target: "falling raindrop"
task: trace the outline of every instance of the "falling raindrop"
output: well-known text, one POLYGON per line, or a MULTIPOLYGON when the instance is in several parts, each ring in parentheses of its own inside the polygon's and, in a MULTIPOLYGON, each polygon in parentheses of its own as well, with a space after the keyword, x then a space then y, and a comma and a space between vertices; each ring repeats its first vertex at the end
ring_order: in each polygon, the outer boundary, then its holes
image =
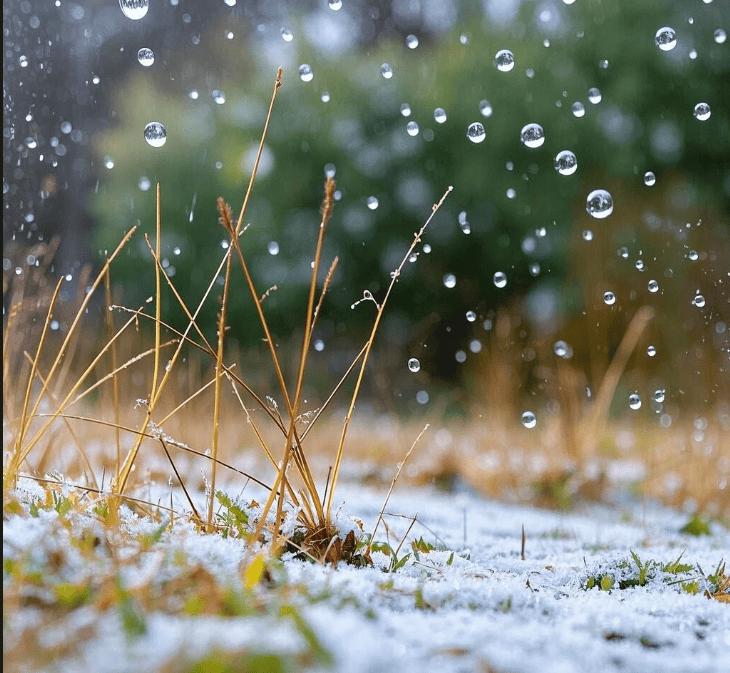
POLYGON ((166 143, 167 133, 165 126, 159 122, 154 121, 149 123, 145 126, 144 133, 144 138, 149 145, 156 148, 162 147, 166 143))
POLYGON ((638 393, 634 392, 629 395, 629 406, 632 410, 636 410, 640 409, 642 404, 641 399, 638 393))
POLYGON ((657 352, 656 347, 653 345, 649 345, 647 348, 647 355, 652 358, 656 356, 657 352))
POLYGON ((111 156, 107 155, 104 158, 104 163, 105 167, 109 170, 113 169, 115 164, 113 159, 111 156))
POLYGON ((472 323, 476 321, 477 316, 475 312, 472 310, 470 310, 466 312, 465 316, 467 321, 472 323))
POLYGON ((323 103, 327 103, 330 102, 331 98, 330 93, 327 91, 323 91, 321 94, 320 99, 323 103))
POLYGON ((514 68, 515 62, 513 53, 510 50, 504 49, 497 52, 495 56, 495 62, 497 69, 503 72, 509 72, 514 68))
POLYGON ((409 117, 412 113, 411 106, 407 103, 402 103, 400 107, 400 112, 403 117, 409 117))
POLYGON ((553 348, 554 353, 559 357, 564 359, 568 359, 572 357, 573 353, 572 347, 564 340, 559 340, 554 343, 553 348))
POLYGON ((484 141, 486 137, 485 127, 479 122, 473 122, 468 126, 466 135, 469 140, 474 143, 480 143, 484 141))
POLYGON ((493 278, 493 284, 498 288, 504 288, 507 284, 507 275, 503 272, 499 271, 494 273, 493 278))
POLYGON ((406 44, 409 49, 416 49, 419 45, 419 40, 417 36, 413 34, 409 34, 406 38, 406 44))
POLYGON ((151 182, 149 178, 145 176, 141 176, 138 182, 138 187, 140 190, 145 192, 149 190, 151 186, 151 182))
POLYGON ((664 402, 665 398, 665 393, 666 395, 665 389, 657 389, 654 393, 653 398, 655 402, 660 404, 664 402))
POLYGON ((278 242, 274 241, 270 241, 267 246, 267 249, 270 255, 275 256, 279 254, 280 248, 278 242))
POLYGON ((615 304, 616 298, 615 294, 611 291, 605 291, 603 296, 603 300, 605 304, 610 306, 615 304))
POLYGON ((445 123, 447 119, 447 115, 444 109, 439 107, 435 109, 433 115, 434 115, 434 119, 437 123, 441 124, 445 123))
POLYGON ((669 27, 662 27, 655 33, 655 41, 660 50, 665 51, 670 51, 676 46, 677 42, 676 34, 675 30, 669 27))
POLYGON ((542 126, 536 123, 531 123, 526 125, 521 129, 520 136, 522 143, 527 147, 532 149, 537 148, 543 145, 545 140, 544 131, 542 126))
POLYGON ((702 309, 705 305, 705 299, 703 295, 698 293, 699 294, 696 294, 692 300, 692 304, 697 307, 702 309))
POLYGON ((582 102, 576 101, 571 106, 571 110, 573 114, 576 118, 582 118, 585 114, 585 108, 582 102))
POLYGON ((688 254, 688 256, 689 260, 693 261, 697 261, 699 259, 699 255, 697 251, 695 250, 690 250, 688 254))
POLYGON ((149 9, 149 0, 119 0, 119 3, 121 10, 126 17, 132 20, 139 20, 145 17, 149 9))
POLYGON ((694 107, 693 116, 700 121, 705 121, 710 118, 711 114, 711 110, 710 105, 704 102, 698 102, 694 107))
POLYGON ((413 357, 408 360, 408 368, 412 373, 416 373, 420 370, 421 364, 420 366, 420 362, 417 358, 413 357))
POLYGON ((407 134, 413 137, 419 135, 420 128, 417 122, 413 121, 409 121, 406 126, 407 134))
POLYGON ((585 229, 584 231, 583 229, 582 236, 583 240, 588 241, 592 241, 593 239, 593 231, 589 229, 585 229))
POLYGON ((383 63, 380 67, 380 73, 384 79, 391 79, 394 75, 392 66, 388 63, 383 63))
POLYGON ((601 102, 602 98, 602 95, 599 89, 595 87, 591 87, 588 92, 588 98, 590 103, 595 105, 601 102))
POLYGON ((470 224, 467 218, 467 211, 461 211, 458 215, 458 222, 461 229, 463 233, 467 235, 471 233, 471 229, 470 224))
POLYGON ((554 164, 555 170, 560 174, 566 176, 571 175, 577 171, 577 159, 575 154, 569 150, 564 150, 555 155, 554 164))
POLYGON ((328 5, 331 10, 335 11, 339 11, 342 7, 342 0, 328 0, 328 5))
POLYGON ((149 48, 143 47, 138 50, 137 57, 140 64, 145 67, 149 67, 154 64, 155 56, 153 50, 149 48))
POLYGON ((304 82, 311 82, 314 76, 313 71, 310 65, 305 63, 300 65, 298 70, 300 79, 304 82))
POLYGON ((325 346, 325 342, 321 339, 316 339, 314 342, 314 347, 315 351, 320 352, 324 351, 325 346))
POLYGON ((454 274, 449 273, 444 275, 442 281, 445 287, 449 289, 453 289, 456 284, 456 278, 454 274))
POLYGON ((648 291, 651 293, 657 293, 659 290, 659 283, 655 280, 651 279, 648 283, 648 291))
POLYGON ((225 94, 222 90, 215 89, 211 91, 211 96, 214 102, 219 105, 223 105, 226 101, 225 94))
POLYGON ((656 182, 656 178, 655 174, 651 171, 646 171, 643 178, 645 186, 653 186, 656 182))
POLYGON ((486 99, 480 101, 479 106, 479 110, 482 115, 487 118, 492 116, 493 110, 491 103, 486 99))
POLYGON ((377 197, 373 196, 369 196, 366 200, 367 207, 371 210, 375 210, 378 208, 379 204, 377 197))
POLYGON ((720 44, 725 44, 727 37, 726 31, 721 28, 719 28, 714 31, 714 39, 715 43, 720 44))
POLYGON ((521 417, 521 421, 524 427, 528 429, 532 429, 536 427, 537 421, 535 414, 531 411, 524 411, 521 417))
POLYGON ((608 191, 601 189, 596 189, 589 193, 586 202, 586 210, 588 214, 597 219, 603 219, 611 215, 613 211, 613 200, 611 195, 608 191))
POLYGON ((290 42, 293 40, 294 36, 293 32, 288 27, 284 26, 281 29, 281 35, 282 39, 286 42, 290 42))

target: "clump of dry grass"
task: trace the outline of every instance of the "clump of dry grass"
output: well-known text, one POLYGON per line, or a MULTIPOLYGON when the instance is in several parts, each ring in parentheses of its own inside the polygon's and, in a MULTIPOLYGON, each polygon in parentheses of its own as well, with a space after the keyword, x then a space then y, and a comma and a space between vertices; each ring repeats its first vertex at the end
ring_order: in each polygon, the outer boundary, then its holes
MULTIPOLYGON (((59 279, 45 306, 45 319, 34 352, 22 355, 27 366, 18 368, 6 351, 5 371, 14 366, 25 389, 19 409, 12 409, 4 429, 10 436, 10 449, 4 468, 5 492, 21 476, 49 463, 57 425, 62 422, 75 439, 89 484, 87 491, 102 497, 108 493, 97 481, 99 471, 72 423, 90 423, 113 433, 115 447, 108 503, 112 521, 120 503, 129 498, 140 456, 157 445, 168 462, 189 505, 192 518, 203 528, 213 531, 218 469, 231 469, 267 488, 268 494, 251 539, 259 539, 267 529, 275 551, 287 542, 279 535, 287 503, 295 508, 304 533, 305 553, 316 558, 331 558, 331 551, 344 545, 333 519, 332 507, 348 439, 348 433, 385 308, 405 265, 451 188, 447 189, 412 240, 377 307, 372 327, 361 349, 317 412, 304 419, 302 402, 313 331, 338 262, 335 257, 322 279, 324 240, 333 211, 335 183, 330 177, 326 181, 304 315, 303 337, 295 376, 287 377, 263 307, 266 293, 261 294, 253 278, 244 249, 244 224, 282 75, 278 70, 254 165, 238 216, 234 219, 229 205, 218 199, 219 221, 230 242, 200 301, 191 307, 181 295, 161 265, 163 218, 161 186, 157 184, 155 241, 145 238, 155 272, 154 310, 113 306, 111 276, 113 263, 137 231, 130 228, 86 290, 60 344, 50 356, 50 368, 43 367, 49 356, 48 334, 64 279, 59 279), (283 414, 245 377, 246 363, 231 361, 226 350, 227 310, 233 296, 234 278, 238 271, 254 308, 283 405, 283 414), (265 458, 276 472, 272 483, 267 484, 221 459, 221 425, 224 386, 231 389, 239 406, 238 425, 250 427, 265 458), (354 377, 347 409, 324 485, 314 475, 305 438, 346 385, 354 377), (165 430, 171 418, 212 393, 213 403, 208 415, 208 451, 195 450, 188 441, 177 440, 165 430), (124 390, 126 369, 151 360, 151 372, 145 396, 138 399, 144 417, 133 426, 122 423, 121 400, 136 397, 124 390), (173 394, 182 364, 190 352, 198 352, 214 363, 213 377, 178 402, 173 394), (102 289, 109 309, 118 308, 125 318, 119 327, 111 310, 107 312, 104 344, 91 347, 91 334, 82 327, 84 316, 97 291, 102 289), (209 461, 205 507, 200 512, 178 466, 180 453, 209 461), (120 345, 141 320, 153 323, 154 344, 132 354, 120 364, 120 345), (223 284, 214 343, 208 340, 198 317, 221 276, 223 284), (72 411, 84 398, 104 393, 111 401, 112 419, 87 416, 72 411), (171 295, 186 317, 187 327, 181 331, 168 325, 162 313, 163 293, 171 295), (89 352, 96 353, 75 379, 70 377, 71 363, 89 352)), ((23 310, 22 298, 12 302, 5 333, 6 343, 19 329, 17 321, 23 310)))

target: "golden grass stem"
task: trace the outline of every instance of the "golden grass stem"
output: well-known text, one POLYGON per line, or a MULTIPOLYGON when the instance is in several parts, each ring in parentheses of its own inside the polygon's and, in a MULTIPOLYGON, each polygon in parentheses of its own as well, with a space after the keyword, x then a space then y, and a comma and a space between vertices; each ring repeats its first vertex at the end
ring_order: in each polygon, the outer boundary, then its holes
MULTIPOLYGON (((110 358, 112 381, 112 403, 115 424, 119 424, 120 420, 120 397, 119 384, 117 374, 118 370, 117 365, 117 350, 116 343, 113 343, 110 352, 110 358)), ((111 278, 111 269, 105 276, 105 320, 107 328, 107 339, 110 341, 114 333, 114 317, 111 309, 112 303, 111 278)), ((121 436, 119 430, 115 428, 115 478, 118 478, 121 458, 121 436)), ((97 383, 103 383, 104 379, 97 383)), ((126 364, 121 368, 126 368, 126 364)))

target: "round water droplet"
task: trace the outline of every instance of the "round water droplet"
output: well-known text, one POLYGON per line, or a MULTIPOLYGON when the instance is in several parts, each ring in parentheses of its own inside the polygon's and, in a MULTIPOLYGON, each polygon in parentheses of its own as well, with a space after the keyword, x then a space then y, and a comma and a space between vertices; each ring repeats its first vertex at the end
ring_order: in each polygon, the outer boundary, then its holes
POLYGON ((144 47, 139 49, 137 55, 138 61, 141 65, 145 67, 149 67, 153 64, 155 59, 154 52, 149 48, 144 47))
POLYGON ((211 91, 211 96, 214 102, 219 105, 223 105, 226 101, 225 94, 222 90, 215 89, 211 91))
POLYGON ((602 95, 599 89, 595 87, 591 87, 588 92, 588 98, 590 103, 594 105, 600 103, 602 99, 602 95))
POLYGON ((540 264, 536 262, 534 262, 529 265, 529 270, 530 274, 534 277, 536 277, 540 274, 541 268, 540 264))
POLYGON ((413 34, 409 34, 406 38, 406 44, 409 49, 416 49, 419 45, 419 40, 417 36, 413 34))
POLYGON ((416 372, 420 371, 420 361, 416 358, 413 357, 408 360, 408 368, 411 372, 416 373, 416 372))
POLYGON ((495 64, 498 70, 505 72, 511 71, 514 67, 515 61, 513 53, 510 50, 504 49, 497 52, 495 56, 495 64))
POLYGON ((479 122, 473 122, 468 126, 466 135, 469 140, 474 143, 480 143, 484 141, 486 137, 485 127, 479 122))
POLYGON ((676 46, 677 42, 676 34, 675 30, 670 27, 663 27, 658 29, 655 35, 655 41, 660 50, 665 51, 670 51, 676 46))
POLYGON ((692 300, 692 304, 697 307, 699 308, 703 308, 704 307, 706 302, 704 296, 701 294, 696 294, 692 300))
POLYGON ((293 40, 294 36, 293 32, 288 27, 284 26, 281 29, 281 35, 282 39, 286 42, 290 42, 293 40))
POLYGON ((665 398, 665 389, 657 389, 654 393, 653 398, 655 402, 660 404, 664 402, 665 398))
POLYGON ((331 98, 330 93, 327 91, 323 91, 321 94, 320 99, 323 103, 327 103, 330 102, 331 98))
POLYGON ((491 103, 486 99, 480 101, 479 106, 479 110, 482 115, 487 118, 492 116, 493 110, 491 103))
POLYGON ((657 293, 659 290, 659 284, 655 279, 654 281, 653 279, 648 282, 648 286, 647 286, 650 293, 657 293))
POLYGON ((645 266, 643 260, 641 259, 637 259, 635 263, 635 268, 639 271, 644 271, 645 266))
POLYGON ((553 348, 554 353, 559 357, 564 359, 568 359, 572 357, 573 353, 572 347, 564 340, 559 340, 554 343, 553 348))
POLYGON ((151 182, 149 178, 145 176, 141 176, 138 182, 138 187, 141 191, 145 191, 145 192, 149 190, 151 186, 151 182))
POLYGON ((499 271, 493 274, 493 284, 498 288, 504 288, 507 284, 507 275, 503 272, 499 271))
POLYGON ((650 171, 646 171, 643 178, 645 186, 653 186, 656 182, 656 177, 654 173, 650 171))
POLYGON ((714 39, 715 43, 720 44, 725 44, 727 37, 726 31, 721 28, 719 28, 714 31, 714 39))
POLYGON ((573 114, 576 118, 582 118, 585 114, 585 108, 582 102, 576 101, 571 106, 571 110, 573 114))
POLYGON ((407 134, 413 137, 418 135, 420 131, 420 128, 417 122, 413 121, 409 121, 406 126, 407 134))
POLYGON ((447 119, 447 115, 444 109, 439 107, 435 109, 433 115, 434 115, 434 119, 437 123, 441 124, 445 123, 447 119))
POLYGON ((165 126, 159 122, 154 121, 149 123, 145 126, 144 133, 144 138, 149 145, 156 148, 162 147, 166 143, 167 133, 165 126))
POLYGON ((188 95, 190 99, 195 100, 199 99, 199 92, 194 89, 190 91, 188 95))
POLYGON ((652 358, 656 356, 657 351, 655 346, 650 344, 647 348, 647 355, 652 358))
POLYGON ((571 175, 577 171, 577 159, 575 154, 569 150, 564 150, 555 155, 554 164, 555 170, 560 174, 566 176, 571 175))
POLYGON ((524 411, 521 417, 521 421, 524 427, 528 429, 532 429, 536 427, 537 421, 535 414, 531 411, 524 411))
POLYGON ((412 111, 410 105, 407 103, 402 103, 400 107, 400 112, 403 117, 408 117, 411 115, 412 111))
POLYGON ((531 123, 526 125, 521 129, 520 136, 522 143, 527 147, 532 149, 537 148, 543 145, 545 140, 544 131, 542 126, 536 123, 531 123))
POLYGON ((474 311, 470 310, 466 312, 465 316, 467 321, 470 322, 475 322, 477 317, 476 313, 474 311))
POLYGON ((331 10, 335 11, 339 11, 342 7, 342 0, 328 0, 328 5, 331 10))
POLYGON ((38 144, 36 139, 31 137, 27 137, 24 142, 27 148, 32 149, 33 149, 37 148, 38 144))
POLYGON ((314 76, 312 68, 309 64, 304 63, 300 65, 298 70, 300 79, 304 82, 311 82, 314 76))
POLYGON ((121 10, 126 17, 132 20, 139 20, 145 17, 149 9, 149 0, 119 0, 119 3, 121 10))
POLYGON ((613 202, 611 194, 607 191, 602 189, 596 189, 589 193, 586 202, 586 210, 588 214, 597 219, 603 219, 611 215, 613 211, 613 202))
POLYGON ((394 75, 392 66, 388 63, 383 63, 380 67, 380 73, 384 79, 391 79, 394 75))
POLYGON ((444 275, 442 281, 445 287, 451 289, 455 287, 456 283, 456 278, 454 274, 449 273, 444 275))
POLYGON ((105 167, 109 170, 113 169, 115 164, 113 159, 111 156, 107 155, 104 158, 104 163, 105 167))
POLYGON ((375 210, 378 208, 379 204, 377 197, 373 196, 369 196, 366 200, 367 207, 371 210, 375 210))
POLYGON ((629 395, 629 406, 632 410, 636 410, 640 409, 642 404, 641 399, 638 393, 633 393, 629 395))
POLYGON ((589 229, 585 229, 584 231, 583 229, 582 236, 583 240, 588 241, 592 241, 593 239, 593 231, 589 229))
POLYGON ((711 115, 711 109, 708 103, 702 102, 698 102, 694 107, 693 113, 694 117, 700 121, 705 121, 709 119, 711 115))
POLYGON ((470 224, 468 220, 466 211, 461 211, 458 216, 458 222, 461 229, 463 233, 467 235, 471 233, 471 229, 470 224))
POLYGON ((699 256, 698 252, 694 250, 690 250, 688 254, 688 258, 692 261, 697 261, 699 257, 699 256))
POLYGON ((325 346, 325 342, 321 339, 316 339, 314 342, 314 347, 315 351, 320 352, 324 350, 325 346))
POLYGON ((611 291, 605 291, 603 296, 603 300, 605 304, 610 306, 615 304, 616 298, 615 294, 611 291))
POLYGON ((267 246, 267 249, 270 255, 275 256, 279 254, 280 248, 278 242, 274 241, 270 241, 267 246))

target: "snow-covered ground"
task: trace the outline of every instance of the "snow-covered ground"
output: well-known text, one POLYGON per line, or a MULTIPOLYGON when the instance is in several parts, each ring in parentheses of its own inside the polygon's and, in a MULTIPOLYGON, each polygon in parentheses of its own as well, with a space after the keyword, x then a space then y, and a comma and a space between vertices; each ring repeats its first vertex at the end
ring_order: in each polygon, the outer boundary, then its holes
MULTIPOLYGON (((4 644, 17 654, 27 647, 29 662, 42 650, 56 652, 41 670, 27 666, 21 670, 110 673, 207 670, 192 667, 214 651, 256 654, 247 665, 230 671, 329 670, 356 673, 423 671, 509 673, 695 673, 730 672, 730 604, 703 595, 710 584, 697 567, 709 576, 723 559, 730 560, 729 531, 713 524, 712 535, 696 537, 678 533, 687 515, 636 503, 614 508, 596 507, 566 514, 487 501, 471 493, 450 494, 397 487, 375 539, 395 547, 418 515, 397 557, 411 554, 396 572, 385 572, 391 560, 382 552, 373 552, 374 567, 325 566, 284 556, 283 563, 271 565, 271 578, 257 583, 250 594, 252 609, 190 610, 184 595, 202 588, 202 600, 213 600, 204 581, 238 590, 245 581, 239 568, 255 554, 236 538, 198 533, 190 523, 178 521, 140 552, 120 545, 112 555, 86 549, 76 541, 83 529, 104 536, 93 514, 66 514, 64 526, 54 508, 6 516, 3 535, 5 605, 4 644), (25 584, 18 598, 18 570, 8 566, 8 560, 55 575, 55 583, 74 584, 114 570, 125 595, 135 597, 137 609, 112 608, 97 599, 59 613, 42 606, 48 587, 25 584), (205 576, 186 584, 179 602, 154 600, 155 592, 173 592, 175 578, 198 567, 205 576), (619 588, 622 582, 640 577, 632 551, 647 568, 645 585, 619 588), (585 589, 588 578, 613 578, 611 590, 585 589), (675 562, 679 556, 685 569, 661 569, 657 564, 675 562), (142 610, 145 599, 134 592, 141 587, 154 609, 142 610), (525 529, 525 558, 521 560, 521 529, 525 529), (410 541, 423 538, 423 543, 415 553, 410 541), (684 590, 694 580, 697 594, 684 590)), ((385 492, 347 484, 338 491, 341 523, 357 517, 371 532, 385 492)), ((121 528, 133 536, 152 535, 160 526, 126 511, 121 528)), ((18 498, 26 504, 39 487, 24 481, 18 498)))

